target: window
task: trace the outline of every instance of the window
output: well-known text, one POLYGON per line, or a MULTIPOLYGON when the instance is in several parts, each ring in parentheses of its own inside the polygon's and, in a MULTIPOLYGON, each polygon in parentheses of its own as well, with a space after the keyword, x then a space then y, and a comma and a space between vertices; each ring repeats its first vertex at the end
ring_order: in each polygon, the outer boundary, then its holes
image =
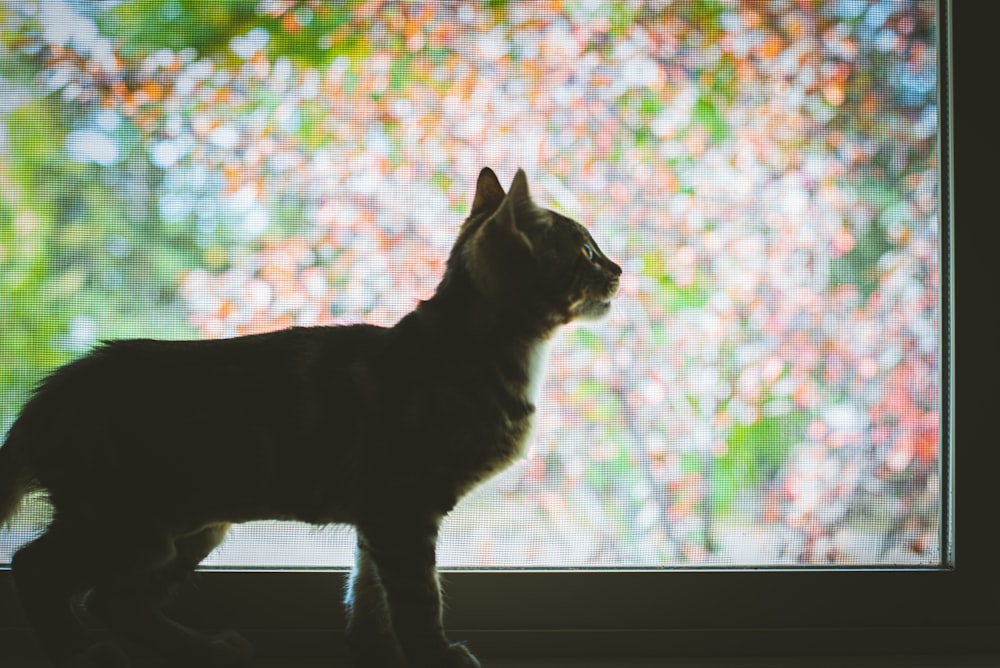
MULTIPOLYGON (((791 646, 807 647, 817 626, 834 628, 977 625, 970 608, 958 609, 957 603, 978 601, 976 591, 988 578, 980 568, 978 537, 964 534, 953 568, 915 568, 892 571, 845 570, 809 570, 792 572, 716 571, 522 572, 455 572, 449 576, 450 611, 481 645, 495 644, 487 630, 507 630, 506 639, 517 629, 570 629, 535 641, 520 637, 523 648, 534 642, 535 651, 545 652, 574 642, 577 652, 593 643, 594 651, 612 646, 581 629, 649 629, 653 630, 614 636, 634 653, 656 652, 668 638, 674 647, 698 651, 691 635, 676 638, 661 629, 753 628, 742 637, 747 646, 766 652, 780 638, 785 652, 791 646), (586 591, 587 605, 566 603, 581 601, 580 591, 586 591), (802 629, 798 632, 774 631, 781 627, 802 629), (492 602, 482 608, 479 599, 492 602)), ((205 580, 227 591, 217 599, 243 626, 326 629, 330 618, 315 611, 327 609, 338 596, 339 581, 323 574, 290 572, 268 573, 252 572, 207 573, 205 580), (240 600, 251 603, 237 611, 240 600), (266 607, 255 602, 268 599, 266 607)), ((80 140, 85 159, 95 163, 110 155, 111 145, 100 138, 103 122, 114 126, 114 120, 95 118, 96 127, 80 140)), ((977 514, 982 511, 973 500, 972 478, 985 472, 988 453, 977 452, 969 457, 984 457, 983 465, 957 471, 969 490, 956 495, 958 507, 977 514)), ((271 223, 246 194, 233 205, 246 207, 237 215, 242 233, 253 234, 257 224, 271 223)), ((249 32, 231 46, 237 57, 244 48, 250 66, 264 36, 249 32)), ((717 119, 710 103, 694 101, 709 140, 717 119)), ((181 160, 184 147, 162 141, 152 160, 181 160)), ((907 563, 949 567, 950 555, 939 553, 928 561, 907 563)), ((830 3, 846 8, 861 12, 863 3, 830 3)), ((224 150, 225 132, 214 127, 217 142, 224 150)), ((873 644, 892 636, 918 638, 893 630, 873 644)), ((210 271, 191 280, 219 280, 210 271)), ((653 104, 639 98, 635 113, 644 113, 644 104, 653 104)), ((849 639, 866 643, 864 633, 857 632, 849 639)), ((86 339, 86 321, 78 321, 77 326, 86 339)), ((711 3, 691 3, 692 7, 715 6, 711 3)), ((307 21, 304 12, 293 20, 307 21)), ((963 518, 962 527, 975 523, 963 518)), ((673 286, 683 297, 683 286, 673 286)), ((964 197, 959 185, 955 195, 964 197)), ((947 517, 947 505, 939 517, 947 517)))

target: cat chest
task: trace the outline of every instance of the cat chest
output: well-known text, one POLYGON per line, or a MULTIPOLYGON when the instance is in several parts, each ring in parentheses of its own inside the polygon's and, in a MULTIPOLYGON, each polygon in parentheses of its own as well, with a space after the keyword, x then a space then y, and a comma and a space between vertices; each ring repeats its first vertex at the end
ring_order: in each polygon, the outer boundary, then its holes
POLYGON ((519 455, 526 447, 534 426, 536 414, 535 402, 543 377, 548 354, 547 342, 539 342, 524 351, 522 364, 516 365, 516 370, 508 374, 500 374, 501 379, 497 386, 501 389, 493 394, 495 405, 499 407, 499 418, 497 425, 499 432, 519 455))
POLYGON ((532 436, 535 424, 535 408, 533 404, 528 404, 515 415, 505 415, 500 426, 497 431, 497 439, 501 446, 500 451, 512 458, 520 458, 525 454, 532 436))
POLYGON ((428 411, 415 418, 415 422, 423 424, 424 428, 418 430, 431 438, 447 444, 446 450, 468 453, 482 453, 484 459, 515 457, 523 453, 528 444, 534 427, 536 411, 534 405, 526 402, 508 402, 493 399, 482 403, 456 400, 447 408, 439 407, 435 415, 428 411))
POLYGON ((518 459, 524 457, 532 439, 536 421, 535 399, 543 376, 547 351, 547 346, 540 344, 528 350, 526 356, 526 364, 522 372, 504 378, 502 390, 493 394, 490 402, 493 408, 491 417, 492 429, 491 439, 494 444, 488 463, 490 475, 508 466, 518 459))
POLYGON ((526 455, 534 427, 534 411, 532 406, 531 414, 514 417, 505 417, 497 422, 491 430, 482 434, 476 441, 465 444, 463 452, 456 459, 460 472, 457 478, 457 496, 460 498, 484 481, 499 474, 526 455), (465 464, 458 464, 462 459, 465 464))

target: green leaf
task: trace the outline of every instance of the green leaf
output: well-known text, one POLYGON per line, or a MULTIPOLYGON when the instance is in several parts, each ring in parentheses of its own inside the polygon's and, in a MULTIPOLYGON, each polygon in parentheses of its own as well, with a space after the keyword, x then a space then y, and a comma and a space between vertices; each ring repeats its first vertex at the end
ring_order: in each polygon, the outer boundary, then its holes
POLYGON ((867 300, 879 285, 881 274, 878 264, 883 255, 891 249, 892 245, 886 231, 886 224, 891 224, 894 216, 898 216, 898 206, 903 198, 894 190, 881 181, 865 180, 855 189, 860 200, 883 212, 878 219, 871 221, 861 234, 856 237, 854 247, 847 253, 830 261, 830 282, 833 287, 851 283, 856 286, 863 300, 867 300))
POLYGON ((702 309, 709 299, 709 292, 703 285, 697 272, 694 280, 690 286, 680 286, 666 272, 667 263, 659 251, 652 251, 644 254, 642 271, 643 275, 655 280, 659 286, 657 296, 666 312, 673 313, 686 309, 702 309))
POLYGON ((577 346, 584 347, 591 351, 595 352, 601 350, 604 346, 603 342, 600 337, 595 334, 591 331, 581 328, 572 332, 570 339, 572 344, 577 346))
POLYGON ((702 126, 708 131, 712 141, 716 143, 721 142, 729 138, 731 131, 710 96, 703 94, 698 99, 692 113, 692 120, 697 124, 702 126))
POLYGON ((750 425, 737 425, 732 428, 726 440, 726 451, 724 455, 713 460, 712 471, 712 501, 714 510, 719 513, 725 512, 740 490, 755 488, 777 473, 794 447, 802 440, 808 416, 801 412, 791 412, 783 415, 765 417, 750 425))

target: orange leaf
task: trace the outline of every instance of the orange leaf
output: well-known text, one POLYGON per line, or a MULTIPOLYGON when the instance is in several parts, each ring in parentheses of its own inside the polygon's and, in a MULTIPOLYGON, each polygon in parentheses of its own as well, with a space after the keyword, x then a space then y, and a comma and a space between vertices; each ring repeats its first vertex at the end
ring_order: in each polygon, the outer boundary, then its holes
POLYGON ((142 90, 148 102, 155 102, 161 99, 163 92, 163 87, 159 84, 155 82, 148 82, 143 86, 142 90))
POLYGON ((286 11, 281 18, 281 25, 285 33, 292 35, 298 33, 301 27, 293 12, 289 11, 286 11))
POLYGON ((771 60, 779 55, 783 49, 784 45, 783 41, 779 37, 771 35, 759 49, 759 56, 766 60, 771 60))

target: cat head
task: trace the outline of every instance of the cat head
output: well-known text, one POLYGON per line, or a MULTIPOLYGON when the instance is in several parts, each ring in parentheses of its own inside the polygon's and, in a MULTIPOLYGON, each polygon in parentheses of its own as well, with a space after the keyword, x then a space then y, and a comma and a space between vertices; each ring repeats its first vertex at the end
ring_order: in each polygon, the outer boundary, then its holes
POLYGON ((469 217, 463 224, 450 261, 460 262, 480 292, 507 311, 518 311, 543 320, 549 328, 580 319, 599 319, 610 311, 612 299, 618 291, 621 268, 606 256, 583 225, 554 211, 538 206, 531 197, 525 173, 518 169, 508 192, 504 191, 494 172, 486 167, 480 173, 469 217))

